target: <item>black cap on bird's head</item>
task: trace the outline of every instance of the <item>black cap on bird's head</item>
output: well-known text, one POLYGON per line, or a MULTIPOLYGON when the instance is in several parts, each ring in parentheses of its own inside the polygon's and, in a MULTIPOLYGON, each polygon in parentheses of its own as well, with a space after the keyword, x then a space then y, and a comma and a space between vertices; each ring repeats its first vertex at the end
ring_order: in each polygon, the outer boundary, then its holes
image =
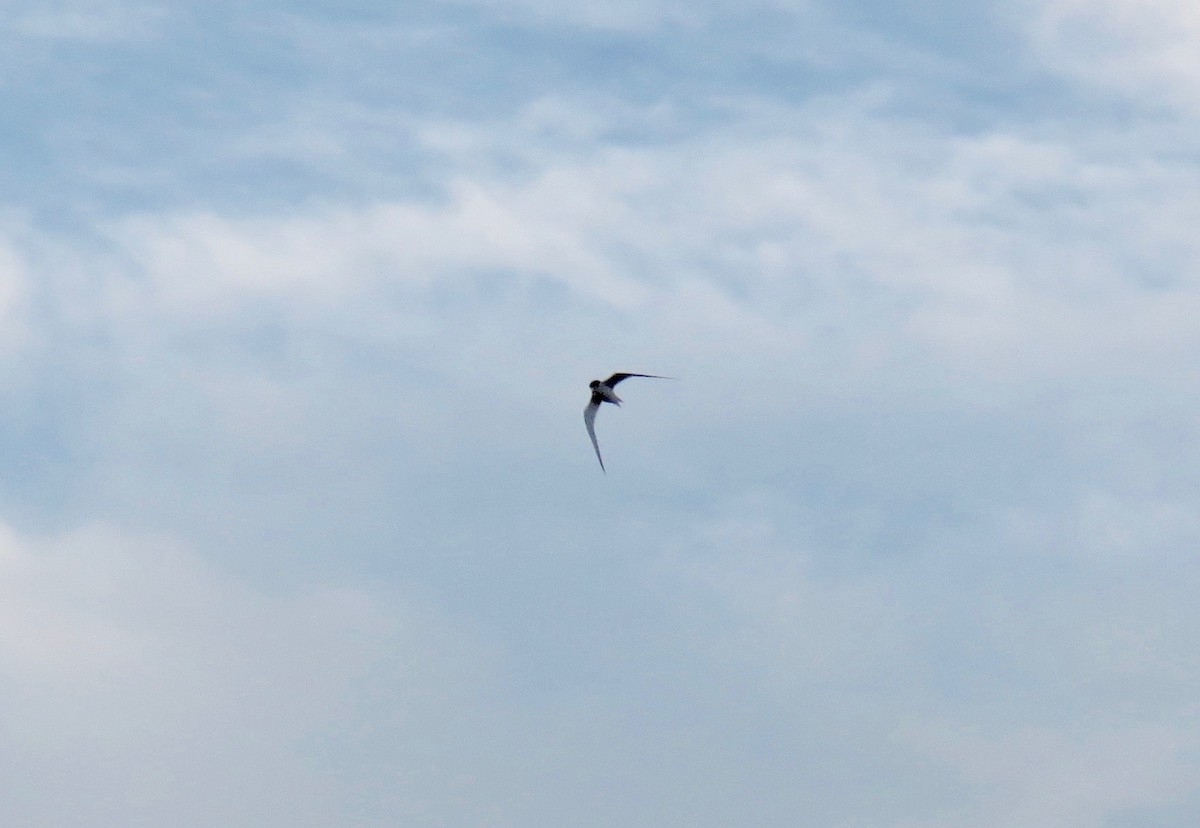
POLYGON ((594 389, 600 385, 601 384, 599 380, 594 380, 589 383, 589 388, 594 389))

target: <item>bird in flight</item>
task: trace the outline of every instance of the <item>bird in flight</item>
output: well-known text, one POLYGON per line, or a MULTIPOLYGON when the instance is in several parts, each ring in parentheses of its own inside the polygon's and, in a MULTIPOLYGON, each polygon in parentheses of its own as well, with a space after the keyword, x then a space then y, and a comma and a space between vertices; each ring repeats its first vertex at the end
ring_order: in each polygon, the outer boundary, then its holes
POLYGON ((595 419, 602 403, 607 402, 620 406, 622 401, 614 391, 614 387, 622 381, 630 377, 636 377, 670 379, 670 377, 633 373, 614 373, 604 381, 594 380, 589 383, 591 394, 590 400, 584 411, 584 418, 588 433, 603 471, 606 472, 594 428, 595 419))

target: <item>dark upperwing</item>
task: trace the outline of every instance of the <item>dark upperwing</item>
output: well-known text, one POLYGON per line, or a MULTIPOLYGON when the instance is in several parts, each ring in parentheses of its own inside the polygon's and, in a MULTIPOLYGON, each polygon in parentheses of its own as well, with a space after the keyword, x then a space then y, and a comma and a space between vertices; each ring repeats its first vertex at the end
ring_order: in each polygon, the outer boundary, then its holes
POLYGON ((636 373, 615 373, 603 382, 608 387, 612 388, 625 379, 632 377, 657 378, 668 379, 672 378, 656 375, 652 375, 636 373))

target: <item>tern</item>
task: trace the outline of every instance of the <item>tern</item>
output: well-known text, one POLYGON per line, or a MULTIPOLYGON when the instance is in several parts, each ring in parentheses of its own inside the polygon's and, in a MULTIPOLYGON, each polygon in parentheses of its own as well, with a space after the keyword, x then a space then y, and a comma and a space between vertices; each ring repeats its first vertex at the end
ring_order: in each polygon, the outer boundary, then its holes
POLYGON ((590 400, 584 411, 584 418, 588 433, 603 471, 606 472, 594 428, 595 419, 602 403, 608 402, 620 406, 622 401, 614 391, 614 387, 623 380, 634 377, 673 379, 669 377, 635 373, 614 373, 604 381, 594 380, 589 383, 591 394, 590 400))

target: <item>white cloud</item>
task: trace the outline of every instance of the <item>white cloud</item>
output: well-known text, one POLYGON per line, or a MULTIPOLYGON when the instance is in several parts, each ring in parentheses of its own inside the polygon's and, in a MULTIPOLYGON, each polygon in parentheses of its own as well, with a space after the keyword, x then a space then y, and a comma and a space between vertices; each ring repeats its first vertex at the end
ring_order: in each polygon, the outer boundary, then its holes
POLYGON ((0 356, 4 356, 18 349, 30 334, 33 321, 30 317, 28 274, 28 268, 22 256, 4 239, 0 236, 0 356))
MULTIPOLYGON (((325 825, 346 820, 361 781, 341 763, 369 747, 360 730, 375 724, 400 739, 471 712, 481 654, 428 609, 384 601, 361 590, 323 585, 295 587, 290 593, 270 593, 228 578, 171 540, 91 527, 57 538, 31 541, 5 529, 0 542, 0 690, 5 700, 0 764, 12 786, 0 810, 6 824, 125 825, 135 822, 187 825, 325 825)), ((397 815, 430 794, 397 778, 391 795, 397 815)), ((394 762, 421 762, 402 750, 389 752, 394 762)), ((437 785, 446 775, 417 773, 437 785)))
POLYGON ((1200 105, 1200 7, 1190 0, 1040 0, 1021 6, 1032 11, 1029 30, 1042 59, 1052 67, 1126 95, 1135 100, 1146 100, 1195 113, 1200 105))
POLYGON ((588 0, 572 3, 565 0, 457 0, 462 3, 482 8, 499 18, 543 25, 566 25, 626 33, 645 33, 658 31, 667 26, 698 26, 729 14, 744 14, 764 9, 778 10, 791 15, 802 13, 808 6, 807 2, 781 2, 777 0, 757 0, 751 3, 732 3, 727 0, 707 0, 703 2, 685 3, 678 0, 653 0, 646 2, 631 0, 588 0))
POLYGON ((824 552, 811 540, 807 549, 781 533, 765 515, 752 516, 764 508, 752 498, 733 510, 744 517, 724 519, 700 528, 685 546, 689 554, 677 560, 683 574, 703 590, 718 596, 728 624, 711 640, 712 656, 738 670, 753 670, 760 690, 780 699, 812 694, 821 698, 827 690, 851 694, 855 688, 886 685, 892 693, 906 682, 898 670, 904 658, 906 644, 901 615, 887 585, 867 577, 842 578, 818 574, 815 558, 824 552))
MULTIPOLYGON (((171 530, 184 541, 99 527, 43 538, 0 536, 0 769, 10 783, 0 816, 13 824, 562 824, 783 824, 802 810, 822 824, 1088 825, 1196 795, 1195 498, 1200 196, 1193 156, 1118 123, 1102 135, 1004 120, 976 135, 910 119, 885 87, 785 106, 764 99, 672 96, 644 107, 587 93, 546 97, 491 121, 420 121, 382 93, 403 63, 388 63, 368 102, 285 101, 286 119, 215 144, 361 185, 358 198, 248 213, 189 196, 191 207, 101 219, 89 239, 25 230, 0 253, 0 321, 29 347, 29 435, 6 449, 64 459, 48 523, 73 510, 171 530), (598 477, 579 418, 585 379, 616 367, 679 374, 604 424, 620 468, 621 426, 660 430, 642 476, 598 477), (393 133, 412 133, 437 194, 417 199, 371 182, 393 133), (387 587, 340 587, 310 573, 366 569, 387 587), (408 577, 457 606, 456 616, 406 595, 408 577), (288 583, 266 589, 211 562, 288 583), (570 484, 570 454, 594 480, 570 484)), ((1124 90, 1169 80, 1166 101, 1187 101, 1187 56, 1156 62, 1152 45, 1190 36, 1113 3, 1041 5, 1041 41, 1058 66, 1124 90), (1118 56, 1069 40, 1079 19, 1118 56)), ((569 4, 528 0, 487 14, 641 33, 741 12, 729 4, 569 4)), ((352 24, 331 47, 324 21, 299 26, 313 66, 359 67, 359 50, 414 43, 392 28, 352 24)), ((130 20, 85 3, 21 18, 44 36, 115 39, 130 20)), ((459 38, 453 20, 408 37, 459 38)), ((1181 6, 1157 5, 1165 21, 1187 14, 1181 6)))
MULTIPOLYGON (((1128 165, 1105 158, 1102 150, 1010 133, 950 139, 851 108, 839 112, 815 111, 771 125, 777 113, 759 112, 766 135, 724 134, 674 144, 545 153, 535 137, 523 137, 525 173, 504 174, 464 159, 512 149, 460 129, 451 140, 444 124, 429 132, 452 162, 477 169, 451 176, 439 200, 381 202, 360 207, 315 207, 299 215, 234 220, 209 214, 129 219, 111 229, 166 307, 189 313, 230 308, 263 297, 318 305, 368 299, 388 286, 419 292, 446 285, 461 292, 465 275, 482 274, 503 283, 543 277, 622 311, 656 308, 691 295, 711 307, 684 307, 704 318, 720 311, 701 295, 713 288, 750 314, 764 331, 804 316, 812 298, 824 303, 879 299, 908 319, 906 334, 937 344, 989 349, 994 356, 1033 334, 1054 337, 1042 315, 1086 314, 1085 327, 1134 302, 1155 321, 1129 327, 1147 333, 1161 329, 1161 311, 1188 302, 1197 278, 1189 263, 1197 245, 1188 233, 1200 204, 1186 182, 1187 164, 1128 165), (1170 301, 1160 306, 1127 265, 1131 257, 1154 277, 1163 273, 1170 301), (1122 247, 1098 249, 1093 242, 1105 233, 1122 247)), ((514 124, 489 125, 485 136, 540 127, 523 114, 514 124)), ((843 308, 863 324, 859 308, 843 308)))
POLYGON ((370 302, 370 293, 395 288, 405 292, 426 291, 447 283, 461 290, 461 276, 475 272, 552 276, 587 294, 620 305, 642 292, 635 281, 621 277, 589 247, 584 231, 593 212, 611 205, 609 198, 578 210, 553 211, 553 204, 567 205, 567 190, 597 183, 566 173, 565 180, 553 171, 529 186, 514 187, 471 181, 452 182, 444 203, 383 203, 360 208, 331 208, 296 217, 232 220, 210 215, 132 219, 112 230, 148 283, 156 308, 183 315, 211 312, 227 314, 257 299, 279 300, 288 305, 320 308, 357 299, 370 302))
POLYGON ((1200 724, 1193 713, 1161 724, 1116 726, 1098 722, 1077 732, 1023 726, 1003 734, 963 723, 930 721, 906 731, 904 738, 940 761, 978 797, 975 804, 934 822, 904 823, 932 828, 936 825, 982 828, 1052 828, 1109 824, 1130 813, 1151 814, 1196 792, 1194 754, 1200 743, 1200 724))
POLYGON ((515 392, 504 376, 524 376, 521 397, 557 398, 564 376, 598 373, 612 362, 650 364, 659 372, 705 377, 713 393, 698 403, 700 416, 732 420, 748 409, 810 407, 935 393, 937 405, 993 406, 1091 386, 1108 394, 1129 378, 1180 406, 1196 394, 1185 379, 1200 334, 1197 329, 1200 204, 1192 163, 1168 156, 1145 158, 1135 147, 1016 132, 950 136, 887 114, 871 97, 818 101, 801 111, 742 101, 735 120, 683 139, 626 144, 604 140, 606 119, 667 123, 675 116, 657 105, 638 116, 621 107, 602 115, 580 103, 553 98, 499 122, 430 126, 422 135, 448 172, 437 198, 306 205, 289 213, 236 217, 209 211, 131 216, 102 225, 105 250, 65 250, 57 239, 31 258, 72 327, 118 345, 125 366, 184 377, 226 410, 215 422, 238 420, 237 388, 258 396, 264 440, 308 433, 302 423, 313 370, 340 370, 317 352, 333 342, 450 381, 440 402, 394 396, 392 404, 444 424, 453 389, 467 382, 503 399, 515 392), (262 319, 277 327, 282 346, 260 355, 219 347, 233 330, 252 335, 262 319), (293 360, 282 373, 269 360, 293 360), (277 411, 288 427, 271 428, 277 411))
POLYGON ((499 0, 471 0, 471 5, 479 6, 504 19, 518 19, 561 24, 581 25, 601 30, 634 31, 653 29, 671 23, 683 23, 693 16, 686 4, 671 2, 636 3, 623 1, 608 3, 589 0, 579 3, 567 3, 556 0, 518 0, 514 2, 499 0))
POLYGON ((168 14, 162 5, 142 3, 100 2, 93 0, 55 0, 48 3, 12 3, 6 11, 8 26, 21 35, 41 39, 111 43, 147 40, 157 36, 168 14))
MULTIPOLYGON (((1080 515, 1046 508, 1031 530, 1028 517, 988 528, 984 517, 943 525, 931 521, 908 549, 877 549, 869 562, 846 562, 847 549, 820 539, 816 511, 771 497, 728 503, 728 515, 694 527, 671 555, 672 576, 688 580, 706 611, 679 613, 693 622, 683 639, 702 647, 722 681, 735 681, 751 699, 770 698, 782 732, 794 727, 832 763, 849 753, 859 773, 843 773, 828 800, 846 824, 999 828, 1108 825, 1129 813, 1145 814, 1145 824, 1189 824, 1165 816, 1200 793, 1200 713, 1190 689, 1200 675, 1193 596, 1200 574, 1190 558, 1196 531, 1172 539, 1170 550, 1159 549, 1162 529, 1129 504, 1105 504, 1109 531, 1116 522, 1124 549, 1114 554, 1111 537, 1097 535, 1091 502, 1079 505, 1080 515), (907 790, 914 798, 898 808, 883 791, 907 790)), ((852 514, 838 520, 843 535, 854 531, 852 514)))

